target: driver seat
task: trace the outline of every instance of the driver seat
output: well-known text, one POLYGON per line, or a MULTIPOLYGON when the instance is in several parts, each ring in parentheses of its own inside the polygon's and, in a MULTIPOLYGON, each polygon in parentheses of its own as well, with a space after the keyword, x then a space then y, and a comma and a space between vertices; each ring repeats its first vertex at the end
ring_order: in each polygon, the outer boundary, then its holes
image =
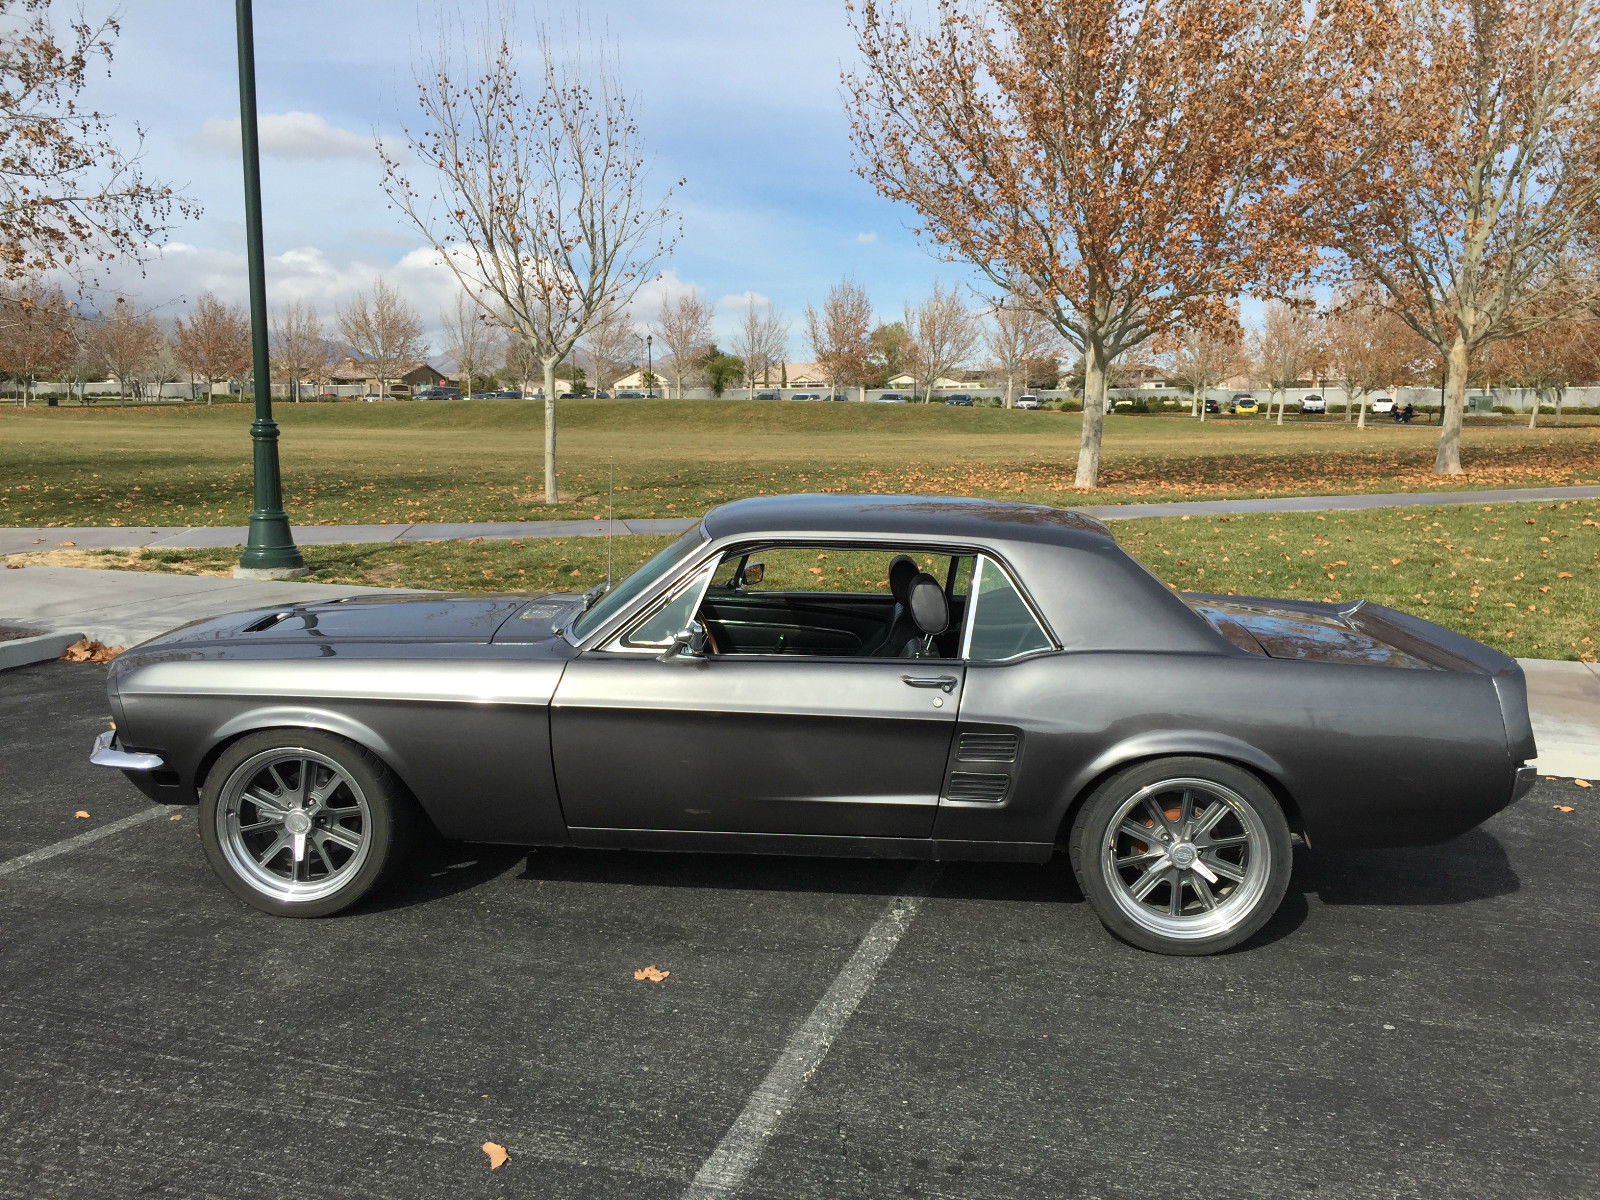
POLYGON ((910 584, 908 609, 921 638, 913 638, 903 649, 900 656, 906 658, 920 658, 939 657, 940 653, 934 641, 949 628, 949 604, 942 587, 932 576, 920 571, 910 584))
POLYGON ((881 657, 902 657, 907 645, 914 641, 920 634, 910 610, 911 584, 921 573, 911 556, 900 554, 891 559, 888 572, 890 590, 895 601, 886 633, 873 652, 881 657))

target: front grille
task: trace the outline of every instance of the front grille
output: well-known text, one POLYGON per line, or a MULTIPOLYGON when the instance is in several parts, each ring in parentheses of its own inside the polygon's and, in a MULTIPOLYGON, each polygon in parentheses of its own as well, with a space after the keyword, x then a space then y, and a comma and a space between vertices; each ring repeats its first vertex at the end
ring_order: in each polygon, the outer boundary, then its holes
POLYGON ((1015 762, 1018 746, 1018 735, 1013 733, 990 733, 969 732, 959 735, 956 758, 968 761, 1015 762))
POLYGON ((990 774, 958 771, 951 774, 946 798, 952 800, 978 802, 998 802, 1004 799, 1009 783, 1009 776, 1002 774, 990 774))

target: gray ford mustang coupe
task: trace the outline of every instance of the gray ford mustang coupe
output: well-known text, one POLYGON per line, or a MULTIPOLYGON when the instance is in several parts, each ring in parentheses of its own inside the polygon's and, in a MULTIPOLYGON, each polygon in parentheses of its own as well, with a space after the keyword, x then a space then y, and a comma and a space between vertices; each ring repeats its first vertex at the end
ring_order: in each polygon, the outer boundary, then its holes
POLYGON ((579 595, 378 597, 255 610, 194 623, 127 651, 113 662, 107 687, 115 720, 92 754, 161 802, 198 803, 203 847, 225 885, 253 906, 284 916, 325 916, 356 902, 396 865, 413 834, 528 845, 1040 862, 1065 847, 1086 897, 1111 933, 1144 949, 1187 955, 1219 951, 1250 937, 1277 909, 1289 879, 1293 846, 1374 846, 1440 842, 1475 826, 1527 791, 1535 751, 1522 672, 1512 658, 1433 624, 1380 606, 1173 593, 1119 548, 1103 525, 1063 509, 963 499, 823 495, 766 497, 725 504, 615 587, 579 595))

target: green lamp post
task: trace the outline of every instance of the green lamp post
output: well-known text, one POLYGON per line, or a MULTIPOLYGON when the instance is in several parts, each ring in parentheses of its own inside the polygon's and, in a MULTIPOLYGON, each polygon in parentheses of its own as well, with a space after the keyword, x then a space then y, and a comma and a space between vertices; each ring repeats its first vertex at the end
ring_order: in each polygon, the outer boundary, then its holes
POLYGON ((293 539, 286 513, 283 508, 278 453, 278 426, 272 417, 264 263, 251 0, 236 0, 239 86, 253 364, 255 415, 251 428, 253 455, 254 493, 247 540, 234 576, 249 578, 289 578, 310 573, 293 539))

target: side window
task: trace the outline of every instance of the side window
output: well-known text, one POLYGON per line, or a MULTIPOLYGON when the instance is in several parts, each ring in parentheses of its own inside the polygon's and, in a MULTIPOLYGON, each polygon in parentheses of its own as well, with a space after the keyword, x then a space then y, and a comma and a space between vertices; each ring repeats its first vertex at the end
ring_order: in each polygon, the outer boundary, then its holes
POLYGON ((1000 661, 1051 648, 1050 641, 1004 570, 987 557, 979 556, 974 574, 971 602, 975 607, 968 629, 968 641, 964 657, 974 661, 1000 661))
POLYGON ((631 648, 665 648, 671 645, 674 638, 689 622, 704 590, 713 568, 709 566, 696 574, 661 606, 643 621, 635 626, 619 639, 621 646, 631 648))

